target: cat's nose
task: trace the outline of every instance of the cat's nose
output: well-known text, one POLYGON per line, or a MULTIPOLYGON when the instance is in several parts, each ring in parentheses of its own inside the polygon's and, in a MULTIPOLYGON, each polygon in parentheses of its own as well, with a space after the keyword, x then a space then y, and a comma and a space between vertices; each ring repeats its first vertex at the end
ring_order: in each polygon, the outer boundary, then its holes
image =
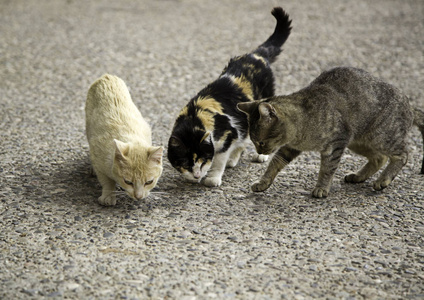
POLYGON ((148 192, 146 195, 144 192, 139 192, 135 194, 134 197, 138 200, 140 200, 148 196, 148 192))

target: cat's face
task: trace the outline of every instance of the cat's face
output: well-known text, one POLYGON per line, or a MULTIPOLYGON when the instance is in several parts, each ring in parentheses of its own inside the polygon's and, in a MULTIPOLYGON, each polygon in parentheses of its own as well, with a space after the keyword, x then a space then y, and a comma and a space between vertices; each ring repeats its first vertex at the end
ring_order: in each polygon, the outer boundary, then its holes
POLYGON ((239 110, 247 114, 249 123, 249 132, 250 138, 254 145, 258 154, 268 155, 274 152, 284 144, 286 139, 284 134, 285 130, 284 124, 278 116, 273 106, 265 102, 262 103, 254 101, 254 102, 239 103, 237 106, 239 110))
POLYGON ((148 196, 151 189, 155 187, 162 172, 162 165, 163 147, 148 147, 137 144, 125 143, 115 140, 115 147, 116 145, 113 167, 114 180, 122 187, 131 198, 139 200, 148 196))
POLYGON ((173 132, 173 134, 169 140, 168 149, 168 157, 173 167, 177 170, 188 180, 194 182, 199 182, 207 173, 211 167, 214 154, 214 147, 211 139, 211 135, 203 130, 199 129, 178 131, 180 132, 173 132))

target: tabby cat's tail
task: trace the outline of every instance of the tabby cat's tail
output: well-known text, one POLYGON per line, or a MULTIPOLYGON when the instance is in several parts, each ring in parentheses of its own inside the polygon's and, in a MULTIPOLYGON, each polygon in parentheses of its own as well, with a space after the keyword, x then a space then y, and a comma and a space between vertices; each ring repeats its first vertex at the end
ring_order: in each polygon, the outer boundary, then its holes
POLYGON ((254 51, 255 54, 258 54, 265 58, 271 63, 273 63, 281 52, 281 47, 285 42, 290 34, 291 30, 291 21, 288 14, 280 7, 276 7, 270 12, 275 18, 277 22, 274 32, 269 38, 254 51))
MULTIPOLYGON (((424 112, 416 108, 414 108, 414 123, 419 129, 422 135, 423 141, 423 153, 424 151, 424 112)), ((423 154, 423 159, 422 163, 421 174, 424 174, 424 152, 423 154)))

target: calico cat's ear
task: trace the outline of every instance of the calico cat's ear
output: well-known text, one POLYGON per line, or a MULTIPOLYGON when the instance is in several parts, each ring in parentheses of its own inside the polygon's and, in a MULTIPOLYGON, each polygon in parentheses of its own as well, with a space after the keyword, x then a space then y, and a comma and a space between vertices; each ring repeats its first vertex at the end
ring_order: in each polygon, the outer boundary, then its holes
POLYGON ((160 164, 162 161, 163 152, 164 148, 161 146, 159 147, 154 147, 150 148, 149 152, 150 152, 149 156, 149 160, 153 161, 160 164))
POLYGON ((179 147, 184 146, 180 139, 174 136, 170 136, 172 137, 169 140, 169 147, 179 147))
POLYGON ((249 102, 241 102, 237 104, 237 107, 240 111, 245 113, 249 115, 253 113, 253 112, 256 108, 258 104, 257 102, 253 101, 249 102))
POLYGON ((266 102, 263 102, 259 104, 258 108, 261 118, 263 118, 270 121, 278 118, 275 109, 271 104, 266 102))
POLYGON ((114 139, 115 148, 115 157, 119 159, 125 159, 125 156, 127 156, 129 151, 129 144, 122 142, 116 139, 114 139))
POLYGON ((201 143, 206 140, 207 140, 210 135, 210 132, 209 132, 205 133, 205 134, 200 141, 200 143, 201 143))

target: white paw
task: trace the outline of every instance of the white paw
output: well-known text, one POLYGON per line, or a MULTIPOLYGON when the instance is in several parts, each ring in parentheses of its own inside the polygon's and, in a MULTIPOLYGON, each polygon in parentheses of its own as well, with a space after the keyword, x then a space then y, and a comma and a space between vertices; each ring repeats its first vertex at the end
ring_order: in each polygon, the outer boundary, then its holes
POLYGON ((206 177, 203 182, 204 185, 206 186, 213 187, 217 187, 221 185, 221 177, 206 177))
POLYGON ((253 161, 256 162, 262 163, 268 160, 269 156, 270 155, 257 154, 256 152, 253 157, 253 161))
POLYGON ((230 158, 227 162, 226 166, 230 168, 232 168, 236 166, 239 160, 238 158, 236 159, 232 159, 230 158))
POLYGON ((115 194, 111 193, 109 194, 100 196, 98 199, 99 204, 106 206, 112 206, 116 205, 116 198, 115 194))

